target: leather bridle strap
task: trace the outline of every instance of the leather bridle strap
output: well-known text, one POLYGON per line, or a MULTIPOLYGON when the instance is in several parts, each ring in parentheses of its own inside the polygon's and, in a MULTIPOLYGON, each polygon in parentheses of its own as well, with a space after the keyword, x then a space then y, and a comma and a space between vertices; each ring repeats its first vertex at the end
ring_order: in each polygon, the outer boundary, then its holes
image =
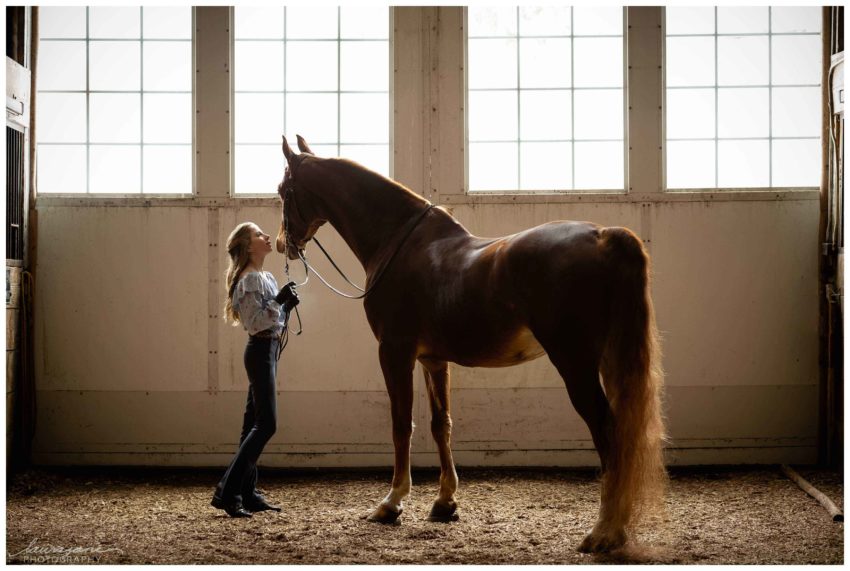
POLYGON ((365 290, 354 284, 349 280, 316 238, 315 235, 312 239, 319 247, 334 267, 346 281, 357 289, 363 293, 355 296, 347 294, 335 288, 320 274, 308 262, 302 251, 299 249, 299 256, 306 267, 314 273, 324 285, 340 296, 350 299, 361 299, 366 297, 378 284, 409 237, 425 216, 436 205, 429 203, 430 204, 415 217, 409 220, 403 230, 402 237, 397 246, 385 263, 379 267, 375 278, 370 286, 365 290))

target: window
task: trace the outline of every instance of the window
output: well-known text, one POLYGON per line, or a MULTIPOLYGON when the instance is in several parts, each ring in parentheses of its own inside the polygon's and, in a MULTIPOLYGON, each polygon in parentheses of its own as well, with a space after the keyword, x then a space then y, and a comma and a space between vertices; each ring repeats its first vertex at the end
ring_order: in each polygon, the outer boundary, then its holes
POLYGON ((468 187, 470 191, 535 191, 611 189, 622 191, 625 185, 624 174, 623 7, 526 7, 469 8, 467 12, 468 126, 468 187))
POLYGON ((192 193, 192 16, 190 7, 44 7, 40 10, 40 42, 38 80, 38 189, 39 193, 158 194, 192 193))
POLYGON ((277 7, 259 8, 237 7, 235 11, 234 60, 234 132, 235 138, 234 181, 236 194, 274 192, 282 177, 284 164, 281 152, 281 134, 294 143, 296 133, 304 136, 318 155, 349 158, 385 175, 389 176, 389 9, 385 7, 277 7))
POLYGON ((667 187, 673 189, 777 187, 812 187, 820 185, 820 141, 821 7, 807 7, 668 7, 666 11, 667 187))

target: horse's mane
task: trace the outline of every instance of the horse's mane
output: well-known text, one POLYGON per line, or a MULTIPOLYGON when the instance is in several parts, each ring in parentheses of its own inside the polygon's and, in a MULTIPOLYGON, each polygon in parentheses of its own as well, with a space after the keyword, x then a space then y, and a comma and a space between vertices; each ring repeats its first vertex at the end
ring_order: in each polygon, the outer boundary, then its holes
POLYGON ((356 184, 373 188, 378 191, 386 190, 394 193, 402 193, 407 195, 413 200, 417 202, 427 202, 424 198, 410 189, 400 183, 385 176, 361 164, 349 159, 343 158, 326 158, 326 164, 331 165, 336 169, 337 174, 344 174, 345 177, 353 180, 356 184))

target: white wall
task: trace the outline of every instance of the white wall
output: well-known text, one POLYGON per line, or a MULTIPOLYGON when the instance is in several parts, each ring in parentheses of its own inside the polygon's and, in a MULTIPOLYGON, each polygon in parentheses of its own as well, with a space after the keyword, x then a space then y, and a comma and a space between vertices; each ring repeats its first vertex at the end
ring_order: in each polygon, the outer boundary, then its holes
MULTIPOLYGON (((470 196, 464 195, 462 12, 460 8, 395 8, 393 23, 394 177, 435 202, 453 207, 455 216, 475 235, 502 235, 554 219, 581 219, 633 228, 646 242, 653 259, 655 300, 667 374, 666 408, 672 440, 668 459, 674 463, 810 462, 815 460, 817 408, 817 257, 818 193, 814 191, 663 193, 660 58, 660 9, 629 8, 629 103, 635 110, 627 127, 631 137, 629 195, 470 196)), ((246 334, 221 321, 226 236, 239 221, 253 220, 269 231, 277 227, 280 209, 276 198, 230 198, 228 74, 228 14, 226 8, 198 8, 196 104, 199 110, 196 196, 184 199, 40 197, 37 204, 36 361, 38 412, 35 460, 42 463, 224 465, 236 449, 247 385, 241 358, 246 334)), ((261 460, 268 466, 391 466, 390 412, 373 339, 360 303, 334 297, 314 279, 301 295, 305 334, 292 338, 279 364, 279 428, 261 460)), ((588 431, 570 406, 563 384, 546 358, 509 369, 453 369, 454 441, 458 465, 589 465, 597 463, 588 431)), ((423 383, 417 372, 413 465, 437 465, 423 383)), ((319 234, 349 274, 362 283, 363 272, 334 231, 325 227, 319 234)), ((265 264, 283 284, 283 256, 272 254, 265 264)), ((314 253, 319 269, 329 266, 314 253)))

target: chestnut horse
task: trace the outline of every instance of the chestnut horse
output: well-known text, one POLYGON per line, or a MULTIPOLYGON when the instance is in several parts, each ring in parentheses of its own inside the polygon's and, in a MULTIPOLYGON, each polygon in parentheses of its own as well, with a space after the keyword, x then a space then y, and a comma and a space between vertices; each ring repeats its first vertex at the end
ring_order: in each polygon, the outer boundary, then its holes
POLYGON ((578 549, 595 553, 621 547, 641 514, 661 503, 666 480, 662 451, 664 428, 660 410, 662 378, 653 308, 649 293, 649 259, 641 241, 629 229, 566 221, 552 222, 502 238, 480 238, 472 235, 443 208, 436 207, 400 184, 344 158, 317 158, 299 135, 300 154, 293 153, 284 136, 283 151, 288 167, 278 188, 283 203, 281 227, 276 240, 277 250, 295 260, 321 225, 329 221, 351 249, 366 271, 365 314, 379 344, 379 359, 391 404, 395 464, 391 490, 370 516, 371 522, 394 523, 411 488, 410 462, 414 363, 423 365, 432 414, 431 431, 438 447, 441 470, 438 495, 428 518, 433 521, 457 520, 455 494, 459 484, 450 447, 451 434, 449 361, 465 366, 498 367, 513 365, 547 355, 564 380, 572 404, 588 426, 602 466, 601 504, 598 521, 578 549))

